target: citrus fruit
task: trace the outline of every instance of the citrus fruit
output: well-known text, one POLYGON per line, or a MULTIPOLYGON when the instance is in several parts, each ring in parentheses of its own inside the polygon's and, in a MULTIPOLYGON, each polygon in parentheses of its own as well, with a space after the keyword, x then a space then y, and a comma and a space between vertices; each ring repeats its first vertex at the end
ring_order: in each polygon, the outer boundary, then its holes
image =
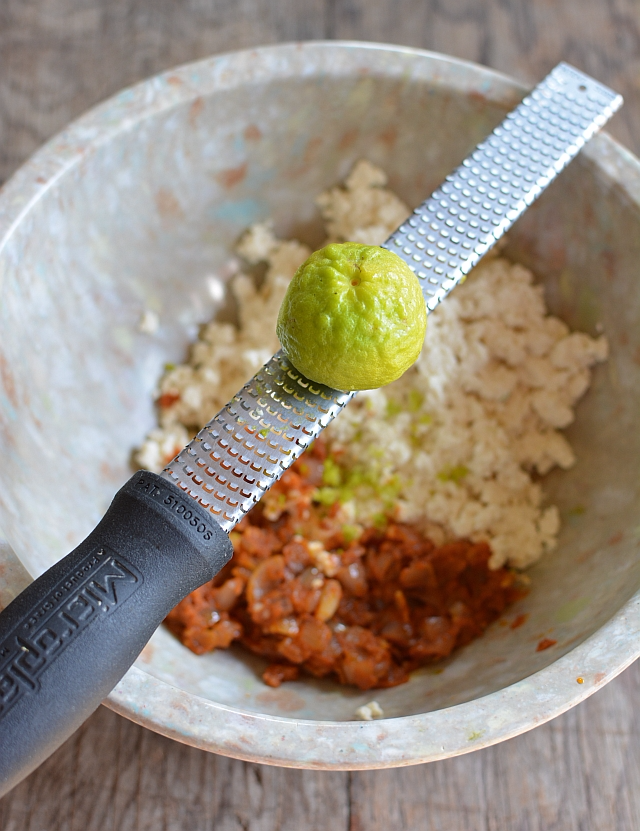
POLYGON ((279 312, 276 331, 284 352, 294 366, 309 379, 336 389, 347 391, 377 388, 398 379, 417 358, 423 345, 426 328, 426 307, 418 278, 398 255, 380 247, 349 242, 330 244, 311 255, 300 267, 291 281, 279 312))

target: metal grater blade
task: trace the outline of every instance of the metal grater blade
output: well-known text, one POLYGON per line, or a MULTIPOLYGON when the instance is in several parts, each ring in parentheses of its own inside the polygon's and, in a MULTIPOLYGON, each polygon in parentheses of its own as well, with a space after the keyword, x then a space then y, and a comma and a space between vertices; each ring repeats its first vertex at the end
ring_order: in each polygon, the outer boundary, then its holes
MULTIPOLYGON (((561 63, 537 86, 445 181, 441 187, 410 216, 382 246, 399 254, 420 278, 429 313, 471 269, 622 104, 622 97, 569 65, 561 63)), ((161 474, 210 511, 221 527, 228 533, 354 396, 310 381, 297 371, 280 350, 167 466, 161 474)))
POLYGON ((560 63, 505 119, 413 214, 382 246, 397 253, 410 265, 421 281, 429 313, 460 282, 494 244, 622 104, 622 97, 567 64, 560 63))

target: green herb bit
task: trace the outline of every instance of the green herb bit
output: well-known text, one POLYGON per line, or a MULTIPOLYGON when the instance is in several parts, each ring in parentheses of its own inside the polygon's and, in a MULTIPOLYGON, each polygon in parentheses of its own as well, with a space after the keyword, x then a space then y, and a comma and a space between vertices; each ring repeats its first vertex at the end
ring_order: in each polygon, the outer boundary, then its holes
POLYGON ((424 441, 424 434, 414 425, 410 432, 410 439, 411 443, 414 448, 418 448, 422 446, 424 441))
POLYGON ((413 413, 418 412, 421 408, 424 402, 424 395, 416 390, 410 390, 409 395, 409 402, 408 406, 409 412, 413 413))
POLYGON ((164 368, 165 372, 168 372, 172 371, 176 369, 176 365, 172 363, 165 363, 164 368))
POLYGON ((402 412, 402 408, 400 404, 396 400, 392 399, 388 399, 386 407, 386 416, 391 417, 395 416, 402 412))
POLYGON ((343 478, 341 469, 329 456, 324 460, 322 480, 324 485, 336 488, 342 484, 343 478))
POLYGON ((387 524, 387 516, 383 513, 377 513, 373 515, 372 520, 374 527, 378 530, 382 531, 386 528, 387 524))
POLYGON ((445 468, 437 474, 437 478, 444 482, 450 481, 457 485, 467 476, 469 472, 468 468, 463 465, 454 466, 445 468))
POLYGON ((349 488, 356 488, 362 485, 366 485, 371 483, 371 476, 364 471, 356 469, 349 472, 345 485, 349 488))
POLYGON ((382 485, 378 490, 378 494, 383 501, 388 507, 392 507, 402 489, 400 481, 398 477, 394 476, 382 485))
POLYGON ((332 487, 323 487, 318 489, 314 492, 313 499, 314 501, 326 506, 329 507, 331 506, 340 500, 340 493, 339 489, 332 487))
POLYGON ((362 532, 362 528, 357 525, 346 524, 342 526, 342 534, 344 539, 347 544, 357 539, 361 536, 362 532))

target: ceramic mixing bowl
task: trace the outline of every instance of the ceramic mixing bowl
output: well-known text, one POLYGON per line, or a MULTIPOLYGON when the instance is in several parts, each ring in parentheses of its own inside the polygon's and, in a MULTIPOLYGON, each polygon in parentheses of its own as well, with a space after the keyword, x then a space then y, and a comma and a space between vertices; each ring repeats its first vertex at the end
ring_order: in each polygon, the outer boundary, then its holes
MULTIPOLYGON (((218 308, 209 290, 211 275, 224 275, 236 239, 251 222, 273 217, 278 234, 320 242, 315 194, 341 180, 356 160, 366 157, 389 172, 391 186, 410 206, 421 202, 525 94, 523 86, 490 70, 435 54, 400 47, 334 42, 276 46, 219 56, 171 71, 118 94, 71 125, 31 159, 0 193, 0 525, 19 562, 3 547, 0 600, 6 602, 30 574, 39 574, 92 530, 117 489, 130 475, 131 453, 154 423, 153 392, 165 362, 181 361, 198 328, 218 308), (156 312, 161 327, 152 335, 139 331, 141 313, 156 312)), ((507 253, 533 268, 544 284, 549 308, 576 329, 608 334, 612 357, 600 367, 568 433, 579 461, 570 471, 550 474, 544 486, 564 517, 558 550, 531 569, 531 592, 512 612, 528 616, 518 629, 498 625, 439 667, 420 670, 399 688, 363 693, 323 680, 304 679, 272 690, 261 683, 262 660, 233 649, 197 658, 161 628, 106 703, 123 715, 175 739, 234 757, 290 766, 341 769, 403 765, 460 754, 519 734, 575 705, 626 667, 640 652, 640 500, 638 468, 640 454, 640 168, 637 160, 606 135, 599 135, 513 228, 507 253), (355 709, 375 696, 386 716, 375 722, 353 721, 355 709), (558 641, 550 650, 535 651, 542 637, 558 641)))

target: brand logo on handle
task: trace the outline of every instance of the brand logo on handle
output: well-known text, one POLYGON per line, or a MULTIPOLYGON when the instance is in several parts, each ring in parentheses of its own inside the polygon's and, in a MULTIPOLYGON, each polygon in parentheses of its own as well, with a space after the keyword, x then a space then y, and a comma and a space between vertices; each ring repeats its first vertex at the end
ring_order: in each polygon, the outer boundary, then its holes
POLYGON ((105 547, 96 549, 81 560, 71 573, 66 574, 22 619, 13 632, 0 643, 0 720, 23 695, 38 689, 40 676, 81 632, 100 616, 110 614, 130 597, 143 582, 143 577, 135 567, 119 555, 105 547))

